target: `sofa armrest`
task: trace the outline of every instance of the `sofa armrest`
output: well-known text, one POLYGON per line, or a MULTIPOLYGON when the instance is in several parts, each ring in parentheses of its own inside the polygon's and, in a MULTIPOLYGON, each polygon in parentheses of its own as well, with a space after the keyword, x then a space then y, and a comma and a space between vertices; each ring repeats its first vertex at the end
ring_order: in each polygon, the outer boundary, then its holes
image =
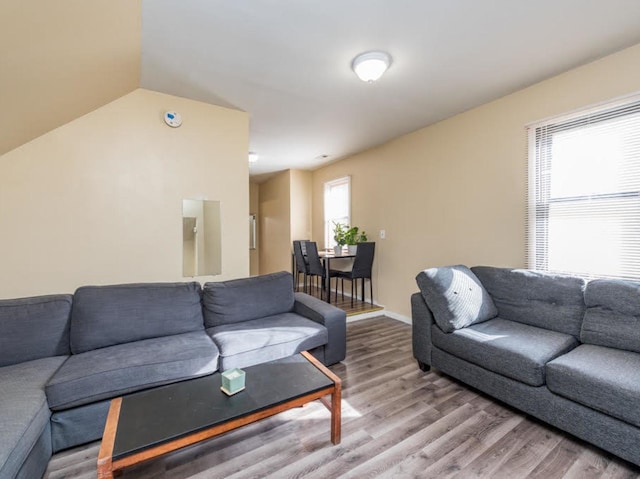
POLYGON ((411 297, 412 323, 412 342, 414 358, 419 362, 421 369, 426 370, 431 366, 431 353, 432 349, 431 328, 434 323, 434 319, 432 313, 428 308, 421 293, 414 293, 411 297))
POLYGON ((324 350, 325 356, 324 361, 325 365, 330 365, 342 361, 346 356, 346 313, 342 310, 308 294, 295 292, 294 312, 323 325, 327 328, 328 334, 328 342, 325 346, 324 350))

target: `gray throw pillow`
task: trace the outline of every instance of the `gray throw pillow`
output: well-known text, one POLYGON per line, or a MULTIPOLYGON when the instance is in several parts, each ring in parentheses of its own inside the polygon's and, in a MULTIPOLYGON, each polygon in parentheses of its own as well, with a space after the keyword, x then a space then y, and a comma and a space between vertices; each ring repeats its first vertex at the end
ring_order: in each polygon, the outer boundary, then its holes
POLYGON ((433 314, 436 324, 445 332, 449 333, 467 326, 494 318, 499 314, 492 299, 475 274, 467 267, 463 265, 455 265, 424 270, 417 275, 416 280, 427 305, 433 314))

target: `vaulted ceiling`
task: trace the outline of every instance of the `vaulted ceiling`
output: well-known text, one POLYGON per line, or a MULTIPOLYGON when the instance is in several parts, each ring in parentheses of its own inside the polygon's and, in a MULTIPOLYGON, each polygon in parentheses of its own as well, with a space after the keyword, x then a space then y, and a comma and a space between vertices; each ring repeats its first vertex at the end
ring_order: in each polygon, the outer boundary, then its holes
POLYGON ((35 2, 31 0, 4 0, 0 5, 1 30, 0 91, 4 113, 1 117, 0 154, 139 86, 250 112, 250 147, 261 159, 250 170, 256 177, 287 168, 314 168, 377 145, 601 57, 640 42, 640 3, 636 0, 538 0, 532 3, 509 0, 270 0, 245 2, 214 0, 61 0, 57 2, 35 2), (394 58, 390 69, 378 83, 366 84, 357 79, 349 67, 356 54, 373 49, 387 51, 394 58))
POLYGON ((141 0, 61 0, 53 1, 21 0, 0 0, 0 141, 0 155, 89 112, 135 89, 140 86, 141 42, 141 0))

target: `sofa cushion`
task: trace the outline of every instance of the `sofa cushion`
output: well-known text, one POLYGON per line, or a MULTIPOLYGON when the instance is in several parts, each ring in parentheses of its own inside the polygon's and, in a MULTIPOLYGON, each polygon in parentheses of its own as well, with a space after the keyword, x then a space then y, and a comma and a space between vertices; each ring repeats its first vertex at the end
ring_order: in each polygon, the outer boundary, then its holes
POLYGON ((244 367, 273 360, 292 355, 298 352, 311 349, 326 344, 328 340, 327 329, 320 324, 294 313, 285 313, 264 318, 210 328, 206 331, 213 339, 220 351, 220 370, 224 370, 239 367, 244 367))
POLYGON ((81 287, 75 292, 72 311, 71 326, 71 350, 75 354, 109 346, 140 340, 202 330, 204 326, 201 307, 201 286, 196 282, 188 283, 155 283, 81 287))
POLYGON ((552 392, 604 413, 640 427, 640 369, 640 355, 637 353, 593 345, 582 345, 572 351, 551 361, 547 366, 547 385, 552 392))
POLYGON ((587 308, 582 326, 581 340, 584 343, 612 347, 640 353, 640 282, 617 280, 606 280, 602 279, 588 282, 585 291, 585 301, 587 308))
POLYGON ((74 355, 59 369, 46 386, 47 399, 52 410, 57 411, 106 399, 143 389, 212 373, 217 370, 218 360, 218 350, 204 331, 200 331, 121 344, 74 355))
POLYGON ((58 356, 30 361, 0 368, 0 478, 11 478, 15 477, 34 446, 49 423, 51 413, 47 404, 44 388, 47 381, 66 360, 66 356, 58 356))
POLYGON ((579 342, 573 336, 498 318, 491 320, 449 333, 442 332, 435 324, 432 328, 433 344, 440 349, 491 371, 533 386, 545 385, 545 365, 549 361, 577 346, 579 342))
POLYGON ((517 269, 477 266, 472 269, 492 297, 501 318, 510 320, 579 337, 585 309, 583 294, 585 282, 582 278, 517 269))
POLYGON ((496 317, 497 310, 491 298, 475 274, 467 267, 463 265, 433 268, 422 271, 416 276, 416 281, 425 300, 434 317, 435 321, 443 331, 449 332, 496 317))
POLYGON ((271 274, 221 282, 213 282, 205 283, 203 290, 203 303, 205 324, 207 328, 250 320, 292 311, 294 303, 293 276, 285 271, 271 274))
POLYGON ((48 295, 28 298, 5 300, 0 300, 0 367, 47 357, 66 355, 70 354, 69 339, 69 321, 72 302, 72 295, 48 295))

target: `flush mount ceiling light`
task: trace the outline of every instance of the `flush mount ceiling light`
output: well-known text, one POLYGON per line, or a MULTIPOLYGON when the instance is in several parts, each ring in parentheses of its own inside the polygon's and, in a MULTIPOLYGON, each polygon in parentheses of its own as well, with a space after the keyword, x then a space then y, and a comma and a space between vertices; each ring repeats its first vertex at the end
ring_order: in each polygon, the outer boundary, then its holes
POLYGON ((355 57, 352 63, 352 68, 358 77, 363 81, 371 83, 379 79, 389 67, 391 63, 391 57, 388 53, 379 51, 372 51, 363 53, 355 57))
POLYGON ((249 164, 250 163, 256 163, 258 160, 258 154, 253 152, 249 152, 248 157, 249 164))

